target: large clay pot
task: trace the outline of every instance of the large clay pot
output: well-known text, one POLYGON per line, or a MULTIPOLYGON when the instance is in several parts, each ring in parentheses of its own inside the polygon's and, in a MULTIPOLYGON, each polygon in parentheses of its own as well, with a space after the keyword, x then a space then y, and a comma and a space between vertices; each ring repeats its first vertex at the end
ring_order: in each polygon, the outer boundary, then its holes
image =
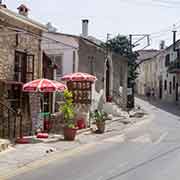
POLYGON ((73 141, 75 138, 77 129, 76 128, 72 128, 64 127, 64 139, 69 141, 73 141))
POLYGON ((101 122, 96 122, 97 130, 98 128, 98 133, 104 133, 105 129, 105 121, 99 121, 101 122))

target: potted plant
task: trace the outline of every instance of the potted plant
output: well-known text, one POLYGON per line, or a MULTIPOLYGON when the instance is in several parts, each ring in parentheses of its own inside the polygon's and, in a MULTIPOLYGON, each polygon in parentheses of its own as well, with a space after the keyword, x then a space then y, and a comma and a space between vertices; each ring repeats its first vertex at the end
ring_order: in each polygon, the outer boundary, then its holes
POLYGON ((107 119, 107 113, 104 112, 99 110, 96 110, 91 114, 92 116, 95 121, 97 128, 97 132, 100 133, 104 133, 105 129, 105 122, 107 119))
POLYGON ((77 129, 75 123, 74 119, 75 115, 73 103, 73 101, 72 97, 73 97, 72 93, 67 90, 65 90, 64 93, 64 98, 65 102, 60 109, 62 111, 64 118, 64 139, 67 140, 74 140, 75 138, 77 129))

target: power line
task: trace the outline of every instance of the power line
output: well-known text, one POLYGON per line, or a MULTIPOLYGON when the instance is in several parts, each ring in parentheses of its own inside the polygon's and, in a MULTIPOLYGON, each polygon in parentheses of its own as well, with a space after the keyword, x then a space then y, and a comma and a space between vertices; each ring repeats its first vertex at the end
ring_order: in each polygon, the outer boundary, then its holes
POLYGON ((166 0, 151 0, 154 2, 164 3, 169 5, 173 5, 176 4, 180 5, 180 1, 174 1, 170 0, 172 1, 166 0))
POLYGON ((131 4, 129 3, 131 3, 138 6, 150 6, 155 7, 170 8, 176 8, 174 9, 179 8, 180 8, 180 3, 179 6, 175 5, 177 6, 173 6, 173 4, 166 4, 162 3, 164 4, 160 3, 148 2, 144 2, 135 0, 131 1, 132 0, 124 0, 123 3, 131 4))

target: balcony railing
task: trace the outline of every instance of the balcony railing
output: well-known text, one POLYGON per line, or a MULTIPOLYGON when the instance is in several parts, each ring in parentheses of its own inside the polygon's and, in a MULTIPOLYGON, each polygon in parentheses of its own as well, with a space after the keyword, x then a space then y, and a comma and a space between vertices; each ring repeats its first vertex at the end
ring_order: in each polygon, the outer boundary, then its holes
POLYGON ((168 72, 171 73, 180 73, 180 59, 176 59, 175 61, 172 61, 168 67, 168 72))

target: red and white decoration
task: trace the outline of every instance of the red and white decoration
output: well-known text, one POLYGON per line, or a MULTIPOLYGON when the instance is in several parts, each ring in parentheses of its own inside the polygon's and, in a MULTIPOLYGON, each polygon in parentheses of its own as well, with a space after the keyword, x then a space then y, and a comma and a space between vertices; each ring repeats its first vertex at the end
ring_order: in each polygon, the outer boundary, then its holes
POLYGON ((87 73, 77 72, 78 73, 73 73, 65 75, 61 78, 61 80, 66 81, 89 81, 93 82, 98 79, 96 77, 92 75, 87 73))
POLYGON ((53 80, 45 79, 38 79, 27 83, 23 85, 23 91, 26 92, 34 92, 32 93, 37 92, 59 92, 57 91, 61 92, 65 90, 66 89, 67 89, 66 85, 63 84, 59 82, 53 80))

